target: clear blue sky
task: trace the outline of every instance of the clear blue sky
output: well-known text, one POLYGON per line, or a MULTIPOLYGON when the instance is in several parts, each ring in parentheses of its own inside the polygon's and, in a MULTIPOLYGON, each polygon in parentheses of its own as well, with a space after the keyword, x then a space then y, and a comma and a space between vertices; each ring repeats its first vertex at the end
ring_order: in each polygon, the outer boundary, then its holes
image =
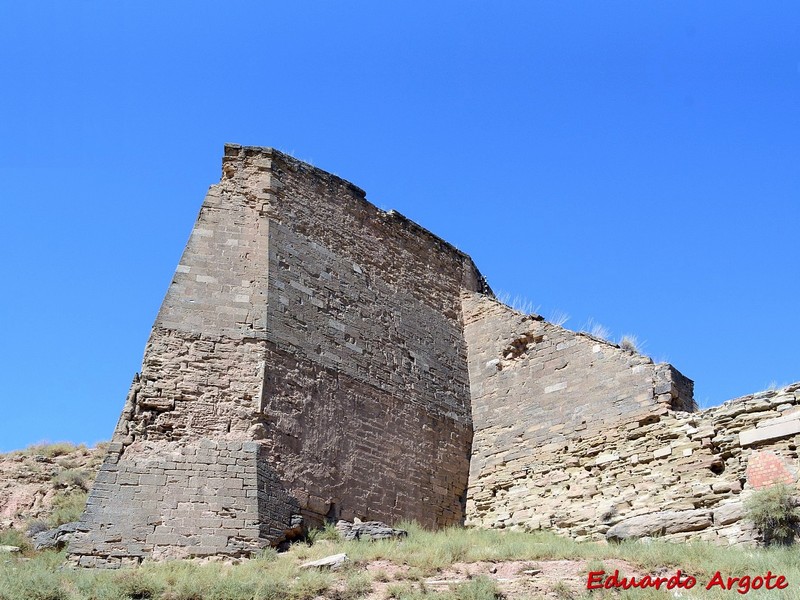
POLYGON ((462 0, 429 2, 1 2, 0 7, 0 176, 1 228, 0 451, 47 439, 93 443, 110 437, 132 377, 139 368, 147 336, 208 186, 218 181, 223 143, 274 146, 356 183, 381 208, 395 208, 472 255, 494 289, 527 298, 547 317, 558 309, 572 316, 566 325, 578 329, 592 318, 619 335, 635 333, 655 359, 665 358, 696 382, 696 398, 706 406, 759 389, 800 379, 800 30, 800 4, 793 2, 479 2, 462 0))

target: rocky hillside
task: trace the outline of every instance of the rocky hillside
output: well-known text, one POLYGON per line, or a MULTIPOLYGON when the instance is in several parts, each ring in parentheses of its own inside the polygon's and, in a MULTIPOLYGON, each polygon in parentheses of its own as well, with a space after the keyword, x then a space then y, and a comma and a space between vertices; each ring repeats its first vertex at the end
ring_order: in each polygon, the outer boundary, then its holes
POLYGON ((0 532, 13 528, 20 530, 43 530, 77 519, 85 504, 86 494, 94 479, 102 460, 104 449, 102 444, 92 449, 65 443, 32 446, 27 449, 0 455, 0 532))

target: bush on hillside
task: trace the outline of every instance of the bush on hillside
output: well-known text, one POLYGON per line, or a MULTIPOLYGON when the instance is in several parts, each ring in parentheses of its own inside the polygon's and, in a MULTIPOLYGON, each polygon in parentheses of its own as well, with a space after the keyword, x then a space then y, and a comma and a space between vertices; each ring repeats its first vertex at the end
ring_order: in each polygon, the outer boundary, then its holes
POLYGON ((800 521, 800 514, 794 494, 794 489, 784 484, 778 484, 756 491, 745 504, 746 516, 762 533, 765 545, 789 545, 793 543, 800 521))

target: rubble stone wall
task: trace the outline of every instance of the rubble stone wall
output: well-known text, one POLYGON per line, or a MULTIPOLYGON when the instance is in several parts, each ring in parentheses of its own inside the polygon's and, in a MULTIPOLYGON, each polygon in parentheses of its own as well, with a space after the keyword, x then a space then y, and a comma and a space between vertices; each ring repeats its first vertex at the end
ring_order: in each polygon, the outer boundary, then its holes
MULTIPOLYGON (((779 482, 797 486, 798 460, 797 448, 800 443, 800 383, 780 390, 768 391, 732 400, 718 407, 692 413, 667 409, 633 419, 623 419, 567 434, 547 444, 521 452, 499 451, 492 463, 484 462, 483 470, 473 470, 468 505, 468 522, 480 526, 554 530, 582 540, 603 539, 615 540, 655 536, 673 540, 699 539, 724 544, 749 544, 759 537, 750 523, 743 519, 745 499, 755 490, 779 482)), ((476 441, 482 437, 476 415, 476 441)))

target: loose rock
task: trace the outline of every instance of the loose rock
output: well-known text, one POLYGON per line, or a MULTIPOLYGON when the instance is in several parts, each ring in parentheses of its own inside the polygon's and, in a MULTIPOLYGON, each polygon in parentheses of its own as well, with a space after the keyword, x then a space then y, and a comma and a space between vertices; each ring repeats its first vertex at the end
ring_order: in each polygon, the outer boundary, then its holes
POLYGON ((336 523, 336 528, 345 540, 353 540, 362 539, 371 540, 401 538, 407 536, 407 531, 400 529, 396 529, 382 522, 376 521, 361 522, 360 519, 353 523, 341 520, 336 523))
POLYGON ((301 565, 301 568, 327 568, 335 570, 342 566, 348 559, 346 553, 341 553, 339 554, 331 555, 327 557, 314 561, 307 562, 301 565))

